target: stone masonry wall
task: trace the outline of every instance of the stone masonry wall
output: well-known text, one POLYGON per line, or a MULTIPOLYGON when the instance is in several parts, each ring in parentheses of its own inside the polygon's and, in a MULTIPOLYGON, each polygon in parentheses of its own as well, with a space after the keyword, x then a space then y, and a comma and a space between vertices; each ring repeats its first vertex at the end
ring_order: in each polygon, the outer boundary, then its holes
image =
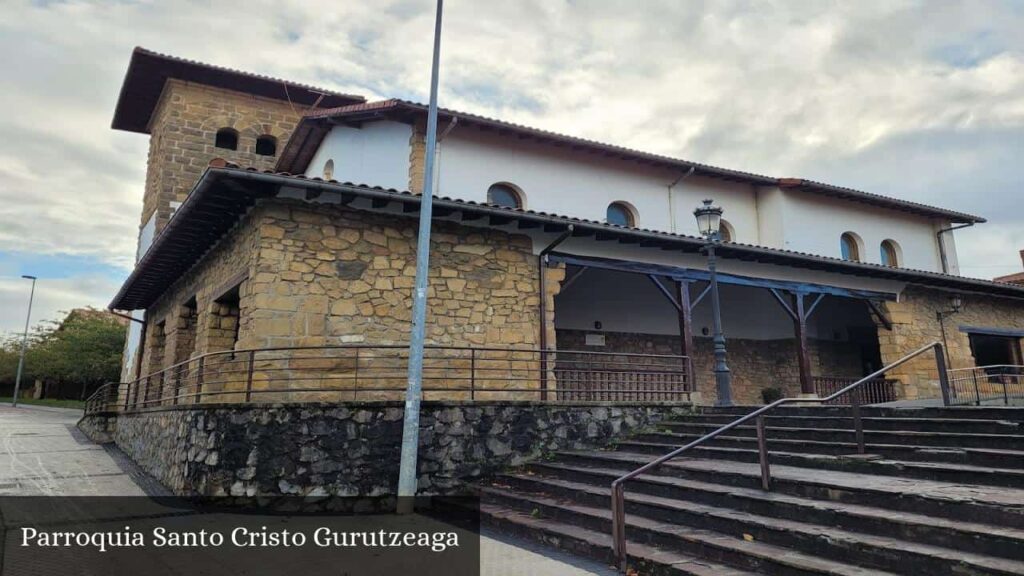
POLYGON ((166 84, 150 124, 151 134, 146 185, 141 223, 145 224, 153 213, 157 212, 156 232, 162 230, 170 216, 170 202, 181 202, 207 167, 211 159, 219 157, 241 165, 267 169, 274 167, 278 157, 255 154, 256 137, 267 134, 276 138, 278 155, 296 126, 303 109, 285 102, 178 80, 170 79, 166 84), (237 151, 215 147, 215 135, 220 128, 234 128, 239 134, 237 151))
MULTIPOLYGON (((788 397, 800 394, 799 373, 795 340, 752 340, 727 338, 728 363, 732 376, 733 400, 740 404, 762 404, 761 390, 766 387, 781 387, 788 397)), ((679 354, 679 340, 677 336, 665 335, 604 332, 606 345, 602 347, 589 347, 584 344, 586 331, 570 330, 558 330, 558 348, 564 350, 586 350, 648 354, 679 354)), ((858 349, 850 343, 819 340, 810 340, 810 347, 813 374, 843 377, 854 377, 862 375, 858 349)), ((694 341, 696 352, 693 358, 696 384, 702 403, 712 404, 717 398, 714 382, 712 344, 711 339, 696 337, 694 341)))
MULTIPOLYGON (((240 297, 242 310, 250 307, 251 294, 247 288, 247 279, 252 273, 258 236, 257 220, 252 213, 242 220, 237 227, 185 274, 169 287, 159 299, 147 310, 146 345, 142 352, 142 366, 150 368, 170 366, 181 359, 228 348, 215 338, 222 332, 218 313, 223 305, 214 301, 225 291, 241 282, 240 297), (194 298, 195 312, 189 310, 194 298), (183 317, 191 317, 195 319, 182 322, 183 317), (156 332, 163 328, 162 338, 156 332)), ((252 341, 250 319, 243 314, 239 331, 239 347, 252 341)))
MULTIPOLYGON (((929 343, 942 340, 940 324, 936 316, 937 312, 950 310, 951 293, 909 286, 898 302, 886 302, 884 307, 893 324, 891 332, 880 327, 878 331, 883 363, 887 364, 929 343)), ((974 366, 968 335, 958 330, 959 325, 995 328, 1024 329, 1024 306, 1019 300, 964 294, 962 298, 963 304, 961 312, 946 317, 944 321, 951 366, 954 369, 974 366)), ((925 354, 890 372, 888 376, 900 380, 905 398, 940 398, 935 360, 932 354, 925 354)))
MULTIPOLYGON (((243 406, 183 406, 116 416, 112 435, 118 446, 143 468, 177 494, 212 496, 271 496, 284 495, 383 496, 395 494, 402 429, 403 403, 395 401, 334 404, 254 404, 243 406)), ((599 447, 689 409, 677 404, 609 404, 569 405, 529 402, 427 402, 422 405, 418 488, 425 493, 450 493, 460 490, 468 482, 555 450, 599 447)), ((80 425, 85 432, 111 433, 105 416, 86 417, 80 425)))

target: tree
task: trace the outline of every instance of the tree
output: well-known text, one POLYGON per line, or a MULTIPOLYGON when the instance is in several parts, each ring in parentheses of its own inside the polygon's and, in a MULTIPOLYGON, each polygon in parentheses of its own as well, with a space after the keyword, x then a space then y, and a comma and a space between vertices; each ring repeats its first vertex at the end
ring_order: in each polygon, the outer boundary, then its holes
MULTIPOLYGON (((36 379, 57 385, 53 387, 61 391, 61 396, 74 395, 84 399, 89 391, 106 382, 119 380, 126 330, 124 324, 119 318, 103 311, 88 308, 71 311, 61 323, 47 321, 35 327, 30 337, 22 381, 23 390, 36 379)), ((19 338, 11 336, 0 342, 0 380, 7 389, 13 385, 21 343, 19 338)))

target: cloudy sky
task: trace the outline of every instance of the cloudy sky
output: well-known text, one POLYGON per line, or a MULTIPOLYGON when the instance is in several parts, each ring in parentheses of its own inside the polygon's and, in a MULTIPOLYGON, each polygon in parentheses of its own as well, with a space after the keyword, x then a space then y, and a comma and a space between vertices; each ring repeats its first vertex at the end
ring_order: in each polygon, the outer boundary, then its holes
MULTIPOLYGON (((1024 220, 1020 192, 1024 174, 1024 2, 867 0, 755 1, 449 0, 446 7, 441 96, 443 105, 697 161, 778 176, 800 176, 983 215, 991 222, 957 234, 963 273, 986 278, 1022 269, 1017 250, 1024 247, 1024 220)), ((109 129, 119 87, 134 46, 364 95, 427 100, 433 1, 248 0, 244 2, 0 0, 0 110, 0 331, 20 330, 29 289, 21 273, 40 276, 35 319, 58 317, 58 309, 107 304, 133 263, 145 168, 146 136, 109 129)))

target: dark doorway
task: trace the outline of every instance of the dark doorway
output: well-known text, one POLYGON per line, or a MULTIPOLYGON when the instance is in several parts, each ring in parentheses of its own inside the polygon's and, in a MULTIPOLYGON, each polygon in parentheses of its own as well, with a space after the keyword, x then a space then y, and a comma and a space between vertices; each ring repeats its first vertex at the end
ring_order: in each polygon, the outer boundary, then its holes
POLYGON ((1016 365, 1021 365, 1021 355, 1020 338, 1014 337, 979 334, 969 334, 971 350, 977 366, 1016 365))

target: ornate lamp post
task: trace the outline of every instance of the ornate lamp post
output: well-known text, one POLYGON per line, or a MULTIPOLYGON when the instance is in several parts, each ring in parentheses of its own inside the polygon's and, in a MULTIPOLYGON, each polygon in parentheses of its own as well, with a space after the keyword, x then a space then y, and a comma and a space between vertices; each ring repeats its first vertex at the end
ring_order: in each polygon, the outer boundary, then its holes
POLYGON ((708 257, 708 269, 710 276, 710 292, 713 311, 713 349, 715 360, 714 369, 717 393, 717 406, 732 406, 731 385, 731 374, 726 362, 726 350, 725 339, 722 329, 720 303, 716 269, 716 258, 715 249, 720 239, 720 228, 723 209, 712 205, 712 200, 703 200, 703 206, 697 208, 694 212, 700 233, 706 240, 704 251, 708 257))
POLYGON ((947 367, 952 368, 951 358, 949 354, 949 349, 946 332, 944 324, 944 319, 958 313, 963 309, 963 301, 961 295, 954 295, 949 300, 949 310, 940 311, 936 312, 936 316, 939 323, 943 347, 946 357, 947 367))

